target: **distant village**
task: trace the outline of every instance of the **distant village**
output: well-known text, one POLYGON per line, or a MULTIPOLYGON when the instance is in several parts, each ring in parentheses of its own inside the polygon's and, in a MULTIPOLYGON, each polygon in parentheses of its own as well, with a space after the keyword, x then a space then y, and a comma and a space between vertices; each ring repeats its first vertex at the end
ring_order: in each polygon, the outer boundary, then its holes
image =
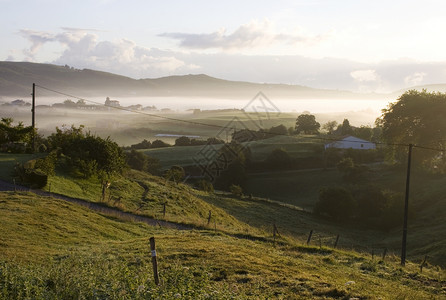
MULTIPOLYGON (((113 108, 119 108, 127 110, 148 111, 157 111, 157 109, 154 105, 150 106, 143 107, 143 105, 139 104, 127 106, 121 106, 119 100, 113 100, 107 97, 103 105, 97 104, 87 104, 85 100, 81 99, 75 102, 70 99, 65 100, 63 103, 55 103, 51 105, 37 105, 36 108, 53 108, 72 109, 87 110, 94 111, 92 110, 101 111, 107 111, 113 108)), ((18 108, 23 107, 30 107, 31 103, 25 101, 20 99, 16 99, 8 103, 5 103, 0 106, 5 107, 18 108)), ((160 110, 164 112, 172 111, 166 107, 165 109, 160 110)))
MULTIPOLYGON (((87 104, 85 100, 81 99, 75 102, 70 99, 65 100, 63 103, 55 103, 51 105, 36 105, 36 109, 43 108, 70 109, 74 109, 92 111, 108 111, 112 109, 120 109, 130 111, 154 111, 167 113, 175 111, 173 109, 167 108, 158 109, 155 105, 147 106, 144 107, 143 105, 139 104, 127 106, 121 106, 119 100, 113 100, 107 97, 103 105, 99 104, 87 104)), ((18 108, 24 108, 31 107, 31 103, 25 101, 21 99, 17 99, 8 103, 4 103, 0 105, 1 107, 18 108)), ((244 111, 243 109, 224 109, 204 110, 195 108, 193 109, 188 109, 187 112, 190 112, 196 115, 198 114, 220 112, 219 113, 225 112, 244 111)))

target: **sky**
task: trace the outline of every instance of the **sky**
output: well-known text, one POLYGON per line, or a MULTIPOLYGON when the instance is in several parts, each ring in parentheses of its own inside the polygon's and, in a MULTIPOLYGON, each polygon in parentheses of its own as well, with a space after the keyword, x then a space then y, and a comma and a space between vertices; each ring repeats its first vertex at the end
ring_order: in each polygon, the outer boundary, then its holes
POLYGON ((274 1, 228 0, 223 1, 205 0, 172 1, 128 0, 0 0, 0 61, 25 61, 66 65, 80 69, 87 68, 110 72, 138 79, 190 74, 205 74, 223 79, 256 82, 295 84, 318 88, 346 90, 358 92, 389 92, 418 85, 446 83, 446 41, 444 37, 446 2, 441 0, 406 1, 360 0, 279 0, 274 1))

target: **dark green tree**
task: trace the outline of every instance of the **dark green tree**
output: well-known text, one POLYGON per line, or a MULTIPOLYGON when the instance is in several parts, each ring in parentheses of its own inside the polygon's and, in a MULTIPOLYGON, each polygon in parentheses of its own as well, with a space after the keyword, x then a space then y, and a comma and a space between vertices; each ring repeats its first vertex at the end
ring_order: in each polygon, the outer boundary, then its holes
POLYGON ((271 137, 277 135, 288 135, 288 129, 283 124, 279 124, 281 125, 271 127, 268 132, 272 134, 268 136, 271 137))
POLYGON ((150 173, 156 175, 160 173, 161 165, 159 159, 150 156, 140 151, 135 151, 137 150, 133 149, 131 151, 126 153, 126 163, 133 169, 150 173))
POLYGON ((175 141, 175 146, 190 146, 191 144, 191 140, 190 138, 185 136, 182 136, 178 138, 175 141))
POLYGON ((173 166, 168 170, 166 171, 164 176, 165 176, 166 179, 173 181, 177 184, 183 180, 185 176, 185 173, 184 169, 180 166, 173 166))
POLYGON ((337 132, 338 131, 340 135, 344 136, 345 135, 351 135, 355 132, 354 131, 348 119, 344 119, 342 124, 338 126, 337 132))
POLYGON ((339 124, 335 121, 329 121, 323 125, 322 128, 323 129, 328 133, 326 134, 332 135, 334 132, 336 128, 336 126, 339 124))
POLYGON ((86 178, 93 176, 97 176, 102 185, 102 197, 104 201, 106 189, 109 187, 114 176, 122 173, 126 166, 124 154, 121 148, 113 141, 109 138, 104 139, 100 137, 92 135, 88 132, 84 134, 83 130, 84 126, 80 125, 77 129, 74 125, 69 128, 56 128, 56 132, 48 137, 48 142, 52 150, 57 150, 59 153, 59 157, 64 157, 65 165, 70 168, 73 174, 78 174, 86 178))
POLYGON ((346 220, 350 218, 355 210, 356 206, 356 203, 350 191, 344 188, 340 187, 327 187, 321 189, 319 193, 319 198, 315 205, 314 212, 317 214, 325 214, 338 220, 346 220))
POLYGON ((152 148, 157 148, 170 147, 171 145, 161 140, 156 140, 152 142, 151 147, 152 148))
POLYGON ((31 126, 25 127, 21 121, 17 125, 13 125, 13 118, 2 118, 0 121, 0 146, 3 151, 12 152, 23 152, 32 145, 32 140, 35 133, 34 129, 31 126), (13 143, 23 143, 23 147, 18 147, 13 143))
MULTIPOLYGON (((442 93, 430 93, 425 90, 421 91, 411 90, 406 92, 399 97, 397 102, 389 104, 387 108, 383 110, 382 116, 376 122, 382 129, 382 138, 385 142, 393 144, 412 144, 423 145, 432 148, 444 149, 446 146, 446 94, 442 93)), ((417 154, 413 156, 413 165, 420 166, 441 172, 446 172, 446 157, 444 152, 432 151, 417 151, 417 154)), ((399 162, 404 162, 407 157, 407 147, 395 146, 389 146, 388 149, 392 160, 399 162)))
POLYGON ((371 142, 373 134, 373 129, 369 126, 363 126, 363 125, 358 128, 355 128, 353 131, 354 136, 371 142))
POLYGON ((210 168, 218 168, 219 175, 216 179, 215 183, 216 187, 226 190, 233 184, 244 187, 247 179, 246 166, 251 159, 251 153, 250 149, 236 142, 232 142, 224 145, 219 151, 214 162, 210 164, 210 168))
POLYGON ((306 114, 302 114, 297 117, 295 127, 296 133, 313 134, 318 134, 320 126, 320 125, 316 120, 314 115, 306 114))
POLYGON ((290 156, 286 150, 282 148, 276 148, 267 156, 266 161, 266 163, 271 166, 269 167, 276 168, 283 168, 289 166, 292 161, 291 157, 290 156))

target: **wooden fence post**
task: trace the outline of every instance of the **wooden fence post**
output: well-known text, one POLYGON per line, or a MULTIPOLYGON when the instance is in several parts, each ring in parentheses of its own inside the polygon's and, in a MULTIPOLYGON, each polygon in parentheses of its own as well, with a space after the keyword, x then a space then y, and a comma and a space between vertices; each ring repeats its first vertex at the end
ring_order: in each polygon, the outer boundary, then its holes
POLYGON ((208 222, 207 225, 209 225, 211 220, 212 214, 211 210, 209 210, 208 222))
POLYGON ((337 247, 340 235, 338 234, 335 241, 334 247, 336 250, 337 247))
POLYGON ((159 285, 158 267, 157 264, 157 257, 156 250, 155 239, 156 238, 152 237, 150 239, 150 246, 151 250, 152 262, 154 276, 155 284, 158 285, 159 285))
POLYGON ((308 237, 306 244, 309 245, 310 243, 313 232, 313 230, 311 230, 308 237))
POLYGON ((387 248, 384 248, 382 259, 383 263, 384 262, 387 252, 387 248))
POLYGON ((426 264, 428 256, 426 254, 424 258, 424 259, 421 264, 420 267, 420 273, 422 273, 423 268, 426 264))

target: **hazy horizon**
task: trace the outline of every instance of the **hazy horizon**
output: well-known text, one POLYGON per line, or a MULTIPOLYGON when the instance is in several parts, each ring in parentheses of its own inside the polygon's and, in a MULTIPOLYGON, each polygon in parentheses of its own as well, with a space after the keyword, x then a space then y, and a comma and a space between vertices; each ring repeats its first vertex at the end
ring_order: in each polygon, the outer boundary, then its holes
POLYGON ((347 90, 357 92, 389 92, 419 85, 446 83, 446 42, 440 38, 446 25, 444 14, 446 3, 434 0, 420 1, 377 1, 369 2, 345 0, 341 1, 250 1, 221 3, 197 0, 185 2, 170 2, 134 1, 130 4, 111 0, 97 2, 79 1, 56 5, 51 1, 35 1, 29 2, 2 0, 3 24, 0 33, 3 42, 0 48, 0 60, 38 62, 101 70, 136 78, 156 78, 172 75, 205 74, 226 80, 292 84, 317 88, 347 90), (35 23, 35 16, 39 16, 39 22, 35 23))

